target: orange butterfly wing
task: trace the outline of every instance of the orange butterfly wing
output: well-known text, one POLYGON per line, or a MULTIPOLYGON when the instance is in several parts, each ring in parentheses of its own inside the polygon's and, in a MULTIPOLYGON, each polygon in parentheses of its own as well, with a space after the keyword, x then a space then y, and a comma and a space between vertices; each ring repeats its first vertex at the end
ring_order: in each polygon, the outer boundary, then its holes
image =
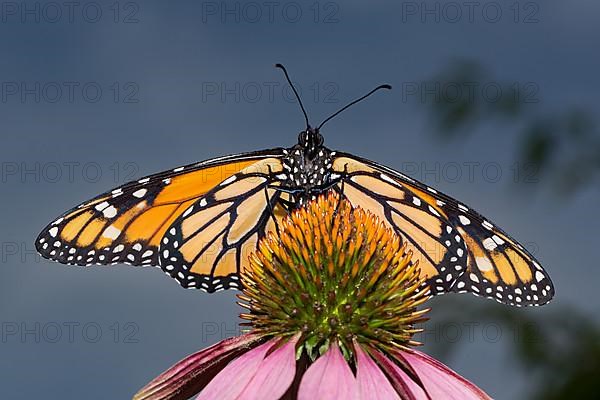
POLYGON ((548 275, 536 259, 516 241, 476 212, 450 197, 387 167, 348 154, 338 153, 333 165, 334 169, 343 182, 337 186, 353 204, 369 209, 390 225, 406 242, 427 281, 432 294, 440 294, 450 292, 468 292, 493 299, 502 303, 519 306, 545 304, 554 296, 554 287, 548 275))
POLYGON ((43 257, 62 263, 84 266, 94 264, 107 265, 121 262, 133 265, 159 265, 158 249, 160 242, 169 226, 189 207, 199 198, 221 182, 264 158, 281 156, 281 149, 272 149, 264 151, 221 157, 177 168, 149 176, 126 184, 109 192, 105 193, 70 210, 44 228, 36 240, 36 248, 43 257))
POLYGON ((219 184, 189 207, 172 225, 167 231, 160 246, 160 264, 164 270, 186 288, 196 288, 209 292, 232 288, 239 288, 238 274, 242 264, 255 249, 258 241, 267 231, 275 231, 277 222, 287 215, 287 211, 278 200, 289 200, 287 194, 276 189, 282 183, 275 178, 283 171, 283 165, 279 159, 266 158, 242 170, 219 184))

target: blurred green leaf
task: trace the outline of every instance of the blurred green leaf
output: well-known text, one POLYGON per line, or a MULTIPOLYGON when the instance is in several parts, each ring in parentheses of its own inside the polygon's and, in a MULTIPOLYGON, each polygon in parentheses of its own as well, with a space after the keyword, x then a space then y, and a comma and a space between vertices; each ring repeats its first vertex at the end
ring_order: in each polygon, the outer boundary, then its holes
POLYGON ((526 128, 526 130, 523 135, 525 139, 522 148, 522 161, 526 163, 532 163, 536 165, 541 169, 549 163, 551 158, 554 153, 556 144, 554 129, 552 125, 544 121, 540 121, 532 124, 526 128))
POLYGON ((457 85, 466 89, 474 85, 492 82, 501 86, 503 95, 496 101, 485 99, 483 95, 450 97, 441 92, 435 97, 435 101, 426 102, 436 130, 442 138, 453 139, 472 133, 480 122, 509 120, 516 126, 523 126, 522 139, 516 151, 523 165, 533 164, 541 174, 554 184, 559 194, 568 195, 591 185, 600 174, 600 136, 594 117, 588 112, 576 107, 559 114, 551 113, 533 116, 529 115, 530 108, 524 106, 528 103, 537 103, 541 101, 537 96, 537 87, 532 88, 526 85, 513 85, 498 83, 479 63, 463 60, 454 63, 423 84, 432 87, 444 88, 450 85, 457 85))
MULTIPOLYGON (((436 314, 444 317, 435 322, 442 325, 449 323, 462 325, 474 320, 481 322, 492 322, 500 324, 504 332, 519 332, 512 342, 512 357, 534 385, 532 398, 547 400, 596 399, 600 389, 600 332, 600 327, 590 319, 572 309, 564 307, 553 307, 553 312, 534 313, 530 310, 513 308, 488 302, 477 304, 452 299, 453 301, 438 302, 435 307, 436 314)), ((435 351, 439 354, 440 349, 446 358, 461 342, 443 340, 436 343, 435 351)))

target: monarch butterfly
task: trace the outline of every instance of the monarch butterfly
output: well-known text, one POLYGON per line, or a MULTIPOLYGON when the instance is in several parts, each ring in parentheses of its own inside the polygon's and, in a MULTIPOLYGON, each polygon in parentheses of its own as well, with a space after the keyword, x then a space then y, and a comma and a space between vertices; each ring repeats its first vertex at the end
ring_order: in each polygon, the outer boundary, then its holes
POLYGON ((298 143, 290 148, 278 148, 220 157, 180 167, 143 178, 98 196, 68 211, 45 228, 36 239, 36 247, 42 256, 62 263, 82 266, 120 263, 158 266, 185 288, 196 288, 209 292, 239 287, 239 272, 242 262, 266 233, 277 228, 277 222, 291 210, 317 194, 335 189, 354 205, 370 210, 399 234, 417 259, 432 294, 468 292, 514 306, 543 305, 553 297, 554 289, 549 276, 529 252, 489 220, 456 200, 397 171, 369 160, 325 147, 320 129, 331 118, 380 89, 390 89, 390 85, 382 85, 344 107, 321 123, 317 128, 311 128, 304 107, 283 66, 276 64, 282 69, 300 104, 307 127, 298 135, 298 143))

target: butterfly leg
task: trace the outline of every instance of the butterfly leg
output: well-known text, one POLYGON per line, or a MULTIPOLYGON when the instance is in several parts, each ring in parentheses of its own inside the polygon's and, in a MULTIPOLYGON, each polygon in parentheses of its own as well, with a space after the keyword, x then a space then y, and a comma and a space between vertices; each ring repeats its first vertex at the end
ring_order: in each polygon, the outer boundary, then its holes
POLYGON ((300 204, 299 200, 305 192, 304 188, 291 187, 287 187, 282 185, 268 185, 268 187, 280 192, 285 193, 289 195, 290 200, 283 199, 279 196, 278 202, 289 212, 296 208, 300 204))
POLYGON ((339 213, 340 206, 341 206, 344 194, 344 180, 341 180, 341 185, 338 201, 338 203, 336 207, 336 214, 339 213))
POLYGON ((303 188, 291 187, 272 185, 270 185, 267 187, 275 189, 279 191, 293 195, 296 195, 304 192, 306 190, 303 188))
POLYGON ((333 180, 322 185, 316 186, 311 189, 311 192, 313 192, 317 194, 321 194, 326 192, 331 189, 338 184, 342 180, 341 177, 339 178, 333 179, 333 180))
POLYGON ((341 181, 341 186, 338 190, 336 185, 336 188, 339 192, 339 196, 338 203, 336 207, 336 214, 339 213, 339 209, 341 205, 344 194, 344 190, 345 178, 347 175, 347 164, 345 164, 344 169, 344 175, 336 180, 341 181))
MULTIPOLYGON (((279 226, 273 207, 273 205, 270 198, 269 197, 267 188, 273 186, 265 185, 264 187, 265 199, 267 203, 268 210, 270 215, 273 219, 275 224, 276 232, 279 237, 280 234, 280 230, 279 226)), ((269 173, 269 175, 272 175, 271 167, 272 166, 268 165, 269 173)), ((276 198, 276 202, 279 197, 278 195, 276 198)))

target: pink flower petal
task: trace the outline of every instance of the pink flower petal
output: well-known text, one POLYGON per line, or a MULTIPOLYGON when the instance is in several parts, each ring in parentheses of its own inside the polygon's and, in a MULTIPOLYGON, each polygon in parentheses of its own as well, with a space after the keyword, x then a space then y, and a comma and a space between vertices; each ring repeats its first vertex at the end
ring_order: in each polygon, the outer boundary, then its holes
POLYGON ((423 353, 413 350, 400 353, 401 357, 405 359, 412 367, 416 372, 421 380, 429 396, 433 399, 441 398, 451 400, 468 400, 472 399, 481 400, 491 400, 491 398, 476 386, 453 371, 443 364, 423 353))
POLYGON ((258 368, 264 359, 267 352, 276 342, 270 341, 250 350, 232 361, 205 387, 195 400, 236 400, 241 393, 257 372, 258 368))
POLYGON ((258 368, 258 371, 242 393, 239 398, 246 400, 278 400, 284 395, 292 383, 296 372, 296 349, 297 337, 290 340, 275 350, 265 358, 258 368))
POLYGON ((258 343, 260 336, 247 334, 239 337, 229 338, 185 358, 177 363, 153 380, 133 396, 133 400, 173 400, 188 399, 199 392, 229 361, 258 343))
POLYGON ((298 400, 336 399, 345 400, 356 400, 357 392, 357 385, 356 380, 348 364, 337 345, 333 343, 325 354, 318 358, 308 369, 305 373, 300 384, 298 395, 298 400))
POLYGON ((397 392, 401 394, 403 399, 410 400, 431 400, 419 385, 401 368, 397 364, 382 353, 376 350, 372 354, 386 372, 390 379, 392 385, 393 385, 397 392))
POLYGON ((358 388, 359 400, 400 400, 400 397, 380 368, 367 353, 363 350, 359 344, 355 342, 355 349, 357 361, 357 373, 356 377, 358 388))

